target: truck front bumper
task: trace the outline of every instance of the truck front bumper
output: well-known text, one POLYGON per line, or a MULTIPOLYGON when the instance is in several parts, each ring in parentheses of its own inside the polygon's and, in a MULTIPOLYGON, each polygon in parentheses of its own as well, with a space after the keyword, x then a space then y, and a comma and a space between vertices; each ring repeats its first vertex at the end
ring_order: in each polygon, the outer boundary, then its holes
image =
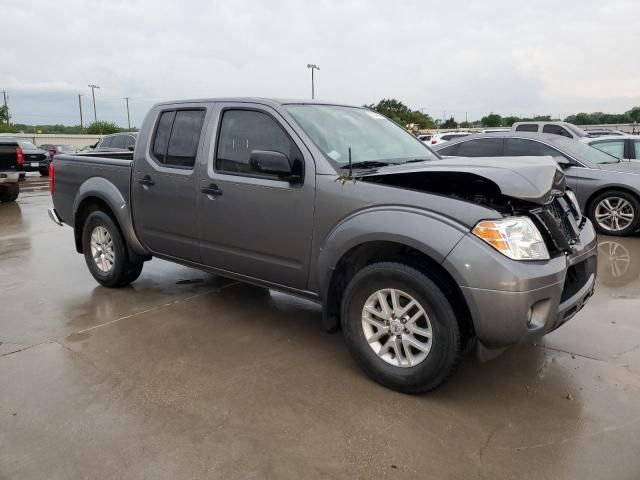
POLYGON ((518 261, 510 260, 470 234, 461 241, 445 260, 445 266, 454 271, 470 312, 477 338, 485 348, 498 349, 544 335, 554 330, 566 322, 582 309, 594 292, 597 272, 597 244, 595 232, 588 219, 571 254, 558 256, 548 261, 518 261))

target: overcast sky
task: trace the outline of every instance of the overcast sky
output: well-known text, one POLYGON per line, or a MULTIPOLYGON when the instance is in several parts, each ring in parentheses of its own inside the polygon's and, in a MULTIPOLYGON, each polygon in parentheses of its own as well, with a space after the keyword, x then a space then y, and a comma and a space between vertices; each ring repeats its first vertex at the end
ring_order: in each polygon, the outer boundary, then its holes
POLYGON ((459 1, 367 0, 210 0, 206 1, 126 0, 2 0, 0 55, 0 90, 7 90, 14 122, 79 124, 77 93, 82 93, 85 118, 93 119, 89 83, 103 87, 96 91, 97 117, 126 126, 125 96, 131 97, 132 124, 139 125, 151 103, 169 99, 226 96, 256 96, 302 98, 310 97, 310 74, 306 63, 317 63, 321 69, 316 75, 316 97, 359 105, 393 97, 437 117, 454 115, 457 120, 476 119, 491 111, 504 115, 567 114, 583 111, 621 112, 640 104, 640 0, 542 0, 523 2, 508 0, 459 1))

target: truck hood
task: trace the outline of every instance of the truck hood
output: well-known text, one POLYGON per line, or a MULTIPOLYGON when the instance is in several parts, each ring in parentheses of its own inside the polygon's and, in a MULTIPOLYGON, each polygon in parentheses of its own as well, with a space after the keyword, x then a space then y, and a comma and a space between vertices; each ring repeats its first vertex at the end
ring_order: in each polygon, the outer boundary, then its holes
POLYGON ((411 182, 416 188, 420 188, 420 177, 425 177, 425 180, 441 176, 443 181, 447 181, 447 174, 462 175, 487 180, 496 186, 502 195, 537 204, 545 204, 552 200, 552 195, 565 192, 565 177, 558 165, 551 157, 494 157, 475 158, 456 157, 433 161, 428 161, 395 165, 380 168, 374 171, 360 173, 354 176, 364 181, 371 181, 394 185, 396 178, 398 186, 407 186, 408 177, 415 177, 415 181, 411 182))

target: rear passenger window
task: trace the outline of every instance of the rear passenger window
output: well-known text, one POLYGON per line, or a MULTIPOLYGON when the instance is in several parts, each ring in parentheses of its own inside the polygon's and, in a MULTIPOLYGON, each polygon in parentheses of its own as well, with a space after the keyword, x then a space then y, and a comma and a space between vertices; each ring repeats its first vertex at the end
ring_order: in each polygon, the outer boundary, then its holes
POLYGON ((278 123, 270 116, 262 112, 247 110, 227 110, 223 114, 217 146, 215 166, 218 171, 225 172, 264 176, 264 173, 253 170, 250 164, 250 155, 253 150, 275 151, 287 155, 292 165, 297 158, 302 159, 301 154, 297 147, 278 123))
POLYGON ((503 138, 489 138, 487 139, 480 139, 467 141, 460 144, 457 153, 458 156, 474 157, 502 156, 502 148, 503 138))
POLYGON ((125 148, 126 140, 126 136, 124 135, 117 135, 113 137, 112 138, 111 147, 114 148, 123 149, 125 148))
POLYGON ((206 110, 202 109, 194 110, 165 111, 161 115, 156 128, 151 155, 160 163, 173 167, 190 168, 194 166, 206 110))
POLYGON ((536 124, 521 124, 516 127, 516 131, 529 132, 537 132, 538 130, 538 125, 536 124))
POLYGON ((181 110, 176 113, 171 134, 167 153, 166 164, 173 166, 187 167, 191 168, 195 163, 200 136, 204 120, 205 110, 181 110))
POLYGON ((543 133, 546 133, 558 135, 570 138, 573 138, 571 134, 564 128, 558 125, 554 125, 553 124, 549 125, 544 125, 543 129, 543 133))

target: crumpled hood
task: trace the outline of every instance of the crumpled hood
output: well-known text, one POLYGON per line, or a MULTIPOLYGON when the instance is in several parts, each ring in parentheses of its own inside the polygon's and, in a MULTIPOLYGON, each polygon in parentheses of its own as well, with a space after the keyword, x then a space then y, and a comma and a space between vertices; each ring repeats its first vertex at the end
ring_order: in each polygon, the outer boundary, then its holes
POLYGON ((549 202, 554 192, 565 192, 565 177, 558 165, 551 157, 494 157, 476 158, 454 157, 435 161, 428 161, 383 167, 371 172, 359 174, 361 178, 397 175, 427 174, 431 172, 448 172, 465 173, 482 177, 494 183, 500 190, 503 195, 538 204, 545 204, 549 202))

